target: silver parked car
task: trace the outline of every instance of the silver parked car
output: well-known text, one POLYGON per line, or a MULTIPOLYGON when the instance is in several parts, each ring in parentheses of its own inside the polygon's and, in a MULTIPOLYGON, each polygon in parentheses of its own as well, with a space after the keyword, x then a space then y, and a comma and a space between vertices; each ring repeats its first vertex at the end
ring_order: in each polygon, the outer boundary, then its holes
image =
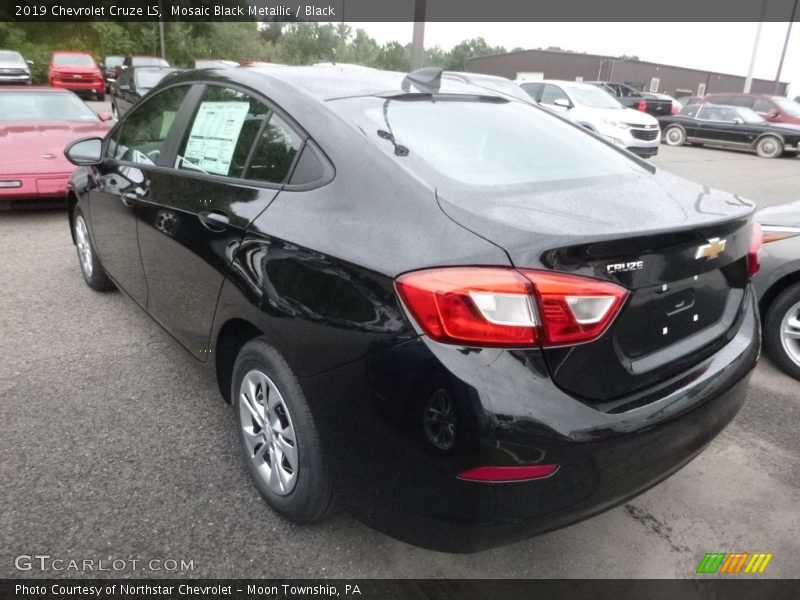
POLYGON ((763 323, 764 348, 778 366, 791 376, 800 379, 800 201, 792 203, 763 209, 758 212, 756 218, 761 225, 763 234, 763 246, 760 253, 761 269, 753 281, 759 300, 763 323))
POLYGON ((0 50, 0 84, 25 85, 30 85, 32 81, 29 61, 26 61, 19 52, 11 50, 0 50))

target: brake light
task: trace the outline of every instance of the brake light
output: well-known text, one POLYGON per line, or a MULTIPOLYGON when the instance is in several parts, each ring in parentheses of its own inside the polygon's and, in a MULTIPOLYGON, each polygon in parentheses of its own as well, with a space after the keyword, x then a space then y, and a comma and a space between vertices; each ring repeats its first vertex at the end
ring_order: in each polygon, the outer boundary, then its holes
POLYGON ((760 270, 760 261, 759 252, 762 246, 763 240, 761 225, 755 222, 753 224, 752 235, 747 256, 747 266, 748 278, 753 276, 760 270))
POLYGON ((439 342, 463 345, 495 347, 521 347, 566 345, 590 341, 602 335, 615 317, 628 294, 627 290, 615 284, 584 277, 549 271, 495 267, 447 267, 413 272, 400 276, 396 283, 397 291, 412 316, 426 335, 439 342))
POLYGON ((637 105, 637 110, 644 112, 646 112, 647 104, 645 100, 640 100, 637 105))

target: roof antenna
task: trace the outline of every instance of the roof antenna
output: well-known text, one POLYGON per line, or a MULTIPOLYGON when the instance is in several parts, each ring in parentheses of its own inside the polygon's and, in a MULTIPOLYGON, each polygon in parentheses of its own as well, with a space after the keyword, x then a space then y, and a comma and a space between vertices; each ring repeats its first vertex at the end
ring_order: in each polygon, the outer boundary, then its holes
POLYGON ((412 86, 422 93, 436 93, 440 90, 441 84, 442 69, 435 67, 425 67, 413 71, 406 76, 403 81, 401 86, 403 91, 408 92, 412 86))

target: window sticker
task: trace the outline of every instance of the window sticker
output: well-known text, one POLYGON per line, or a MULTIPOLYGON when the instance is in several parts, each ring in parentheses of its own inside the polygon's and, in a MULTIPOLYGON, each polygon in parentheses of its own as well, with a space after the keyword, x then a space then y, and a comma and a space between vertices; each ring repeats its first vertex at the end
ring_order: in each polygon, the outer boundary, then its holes
POLYGON ((198 169, 208 173, 223 175, 228 175, 231 161, 242 127, 249 110, 250 102, 239 102, 231 101, 223 102, 203 101, 199 107, 185 150, 183 160, 198 169))

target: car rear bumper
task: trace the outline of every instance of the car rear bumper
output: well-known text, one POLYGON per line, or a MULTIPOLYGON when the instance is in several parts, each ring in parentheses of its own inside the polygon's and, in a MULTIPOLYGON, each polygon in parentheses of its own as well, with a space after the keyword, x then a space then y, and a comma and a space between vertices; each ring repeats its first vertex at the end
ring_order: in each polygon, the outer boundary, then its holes
POLYGON ((59 173, 61 174, 21 175, 0 175, 0 202, 7 200, 17 200, 60 197, 66 195, 67 185, 72 173, 59 173), (19 183, 14 187, 5 187, 5 185, 12 185, 6 182, 19 183))
POLYGON ((662 481, 697 456, 727 425, 744 403, 747 375, 755 365, 759 351, 760 333, 752 290, 748 292, 739 331, 727 345, 682 376, 680 387, 671 386, 650 403, 619 414, 606 413, 583 404, 553 385, 542 355, 538 351, 468 350, 440 345, 421 338, 301 383, 314 411, 344 503, 367 524, 414 545, 452 552, 470 552, 521 539, 573 523, 624 502, 662 481), (442 389, 454 399, 456 410, 456 444, 449 450, 434 447, 422 426, 427 400, 442 389), (460 480, 459 473, 480 466, 506 466, 556 464, 559 469, 548 478, 511 483, 486 483, 460 480))

